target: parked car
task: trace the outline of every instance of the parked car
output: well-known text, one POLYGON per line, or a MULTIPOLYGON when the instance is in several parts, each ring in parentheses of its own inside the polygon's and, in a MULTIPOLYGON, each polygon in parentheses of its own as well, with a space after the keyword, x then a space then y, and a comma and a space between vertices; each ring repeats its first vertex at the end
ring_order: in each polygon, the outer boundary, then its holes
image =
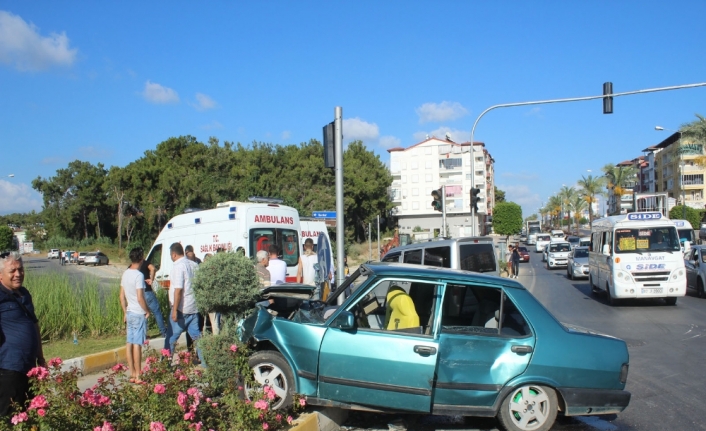
POLYGON ((582 278, 588 278, 589 274, 589 260, 588 247, 576 247, 569 253, 567 265, 567 276, 569 279, 582 278))
POLYGON ((699 239, 703 245, 704 242, 705 244, 706 242, 706 223, 702 222, 700 225, 699 235, 699 239))
POLYGON ((417 243, 409 244, 391 249, 383 257, 382 262, 399 262, 455 269, 461 269, 498 276, 498 271, 493 239, 489 237, 478 236, 480 237, 469 237, 435 240, 417 243))
POLYGON ((563 241, 565 242, 551 242, 549 246, 545 250, 544 255, 546 263, 546 268, 551 270, 560 267, 565 267, 568 263, 568 256, 571 249, 570 243, 563 241))
POLYGON ((47 255, 47 258, 50 259, 57 259, 59 258, 60 250, 58 249, 50 249, 50 250, 47 255))
POLYGON ((78 253, 77 264, 79 265, 84 264, 84 262, 85 256, 89 253, 87 252, 80 252, 78 253))
POLYGON ((693 290, 696 292, 697 296, 703 298, 706 294, 704 291, 704 287, 706 284, 706 245, 697 245, 692 247, 685 260, 685 266, 687 277, 687 290, 693 290))
POLYGON ((520 262, 528 262, 530 261, 530 257, 529 252, 527 248, 523 246, 519 246, 518 248, 518 252, 520 255, 520 262))
MULTIPOLYGON (((274 304, 264 300, 238 327, 239 338, 253 349, 249 362, 258 383, 270 385, 276 394, 271 406, 281 408, 291 405, 295 392, 306 397, 309 404, 375 411, 497 417, 504 428, 511 430, 549 430, 560 408, 564 416, 617 414, 629 405, 631 394, 624 390, 629 366, 628 348, 623 340, 557 321, 521 284, 510 279, 487 276, 473 272, 402 264, 368 263, 363 265, 324 301, 300 299, 304 285, 291 285, 292 293, 286 293, 287 284, 275 286, 280 291, 271 293, 274 304), (292 305, 276 311, 269 309, 279 301, 292 305)), ((253 388, 245 385, 246 397, 253 388)))
POLYGON ((84 265, 92 265, 94 266, 104 264, 106 265, 109 264, 109 260, 107 256, 100 251, 96 252, 91 252, 87 253, 84 259, 84 265))

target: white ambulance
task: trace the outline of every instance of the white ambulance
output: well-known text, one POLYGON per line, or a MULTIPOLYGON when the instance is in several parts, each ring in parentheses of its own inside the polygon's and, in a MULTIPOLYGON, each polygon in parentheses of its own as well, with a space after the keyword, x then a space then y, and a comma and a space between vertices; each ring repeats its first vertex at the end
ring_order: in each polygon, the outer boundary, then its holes
POLYGON ((298 213, 294 208, 275 203, 281 201, 272 199, 270 203, 260 201, 254 202, 240 202, 232 201, 219 203, 215 209, 201 210, 191 210, 170 219, 155 241, 146 260, 157 268, 155 279, 163 287, 169 287, 169 275, 172 265, 169 249, 174 242, 180 243, 184 248, 189 245, 193 246, 196 257, 203 260, 207 254, 214 254, 220 250, 229 251, 241 251, 252 258, 260 250, 267 250, 270 244, 276 244, 281 250, 280 258, 287 263, 287 282, 295 282, 297 274, 301 250, 300 235, 300 222, 298 213))
POLYGON ((686 273, 677 230, 673 222, 658 212, 636 212, 621 215, 606 217, 593 221, 591 235, 591 247, 589 251, 589 282, 593 292, 604 290, 611 305, 615 305, 620 298, 664 298, 668 305, 676 304, 677 298, 686 294, 686 273))
POLYGON ((307 238, 311 238, 314 242, 314 252, 317 252, 319 234, 323 233, 328 241, 329 245, 329 250, 330 262, 332 262, 330 269, 332 273, 334 269, 333 266, 334 258, 332 250, 330 246, 331 242, 325 222, 319 219, 309 218, 300 218, 301 234, 301 240, 302 248, 303 250, 303 245, 307 238))

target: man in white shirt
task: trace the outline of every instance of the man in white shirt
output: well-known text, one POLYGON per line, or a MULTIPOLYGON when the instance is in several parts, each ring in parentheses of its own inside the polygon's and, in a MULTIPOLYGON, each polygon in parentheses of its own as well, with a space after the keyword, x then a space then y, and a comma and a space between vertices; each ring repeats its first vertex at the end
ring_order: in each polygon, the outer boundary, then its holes
POLYGON ((281 284, 286 282, 286 276, 287 264, 282 260, 278 257, 279 252, 279 248, 276 244, 271 244, 268 249, 269 255, 269 263, 267 269, 270 274, 270 279, 271 285, 281 284))
POLYGON ((120 300, 124 315, 124 321, 127 325, 127 334, 126 353, 128 365, 131 374, 130 383, 140 383, 141 361, 142 346, 147 338, 147 320, 150 313, 144 297, 144 290, 145 282, 144 276, 139 269, 143 259, 143 253, 141 248, 133 248, 129 254, 131 265, 124 273, 121 280, 120 300))
POLYGON ((300 263, 297 278, 297 282, 315 286, 316 269, 315 271, 314 266, 318 261, 317 254, 313 251, 314 243, 312 238, 306 238, 304 245, 304 252, 300 259, 300 263))
MULTIPOLYGON (((200 337, 199 320, 198 313, 192 288, 192 281, 198 266, 196 263, 186 258, 184 254, 184 249, 180 243, 173 243, 170 247, 170 254, 171 258, 174 263, 170 272, 170 282, 169 297, 171 308, 171 322, 172 333, 170 341, 170 351, 174 354, 176 343, 183 332, 187 331, 195 343, 200 337)), ((200 362, 204 364, 201 352, 197 345, 197 352, 200 362)))

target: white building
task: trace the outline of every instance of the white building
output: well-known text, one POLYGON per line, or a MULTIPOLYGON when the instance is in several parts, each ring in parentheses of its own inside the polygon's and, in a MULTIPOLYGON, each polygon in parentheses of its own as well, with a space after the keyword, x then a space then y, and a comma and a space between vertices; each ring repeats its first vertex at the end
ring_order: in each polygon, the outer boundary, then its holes
POLYGON ((411 234, 414 230, 442 234, 442 214, 432 208, 432 191, 446 185, 446 206, 448 234, 452 237, 467 236, 472 234, 472 225, 470 205, 471 176, 474 171, 473 185, 480 190, 477 217, 476 234, 482 235, 490 232, 489 220, 494 204, 494 186, 493 167, 494 161, 482 142, 459 144, 447 139, 431 138, 407 148, 398 147, 387 150, 390 154, 390 169, 393 179, 389 195, 396 206, 392 215, 397 218, 400 233, 411 234), (471 154, 476 165, 471 168, 471 154))

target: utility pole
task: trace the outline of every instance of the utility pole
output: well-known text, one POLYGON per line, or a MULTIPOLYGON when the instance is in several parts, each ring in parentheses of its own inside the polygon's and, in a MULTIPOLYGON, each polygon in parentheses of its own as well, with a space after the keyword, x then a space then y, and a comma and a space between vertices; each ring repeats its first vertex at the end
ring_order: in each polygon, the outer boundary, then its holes
POLYGON ((445 237, 447 236, 446 227, 446 198, 445 185, 442 185, 442 197, 441 195, 442 201, 442 228, 441 233, 442 231, 441 237, 445 237))
MULTIPOLYGON (((335 109, 334 131, 335 151, 335 179, 336 201, 336 225, 337 259, 336 286, 340 286, 345 279, 344 266, 345 253, 344 238, 344 205, 343 182, 343 160, 342 137, 342 108, 338 106, 335 109)), ((343 301, 343 294, 338 299, 343 301)))
MULTIPOLYGON (((377 218, 377 243, 378 257, 378 261, 382 260, 380 258, 380 216, 378 213, 377 218)), ((371 259, 372 261, 372 256, 371 259)))

